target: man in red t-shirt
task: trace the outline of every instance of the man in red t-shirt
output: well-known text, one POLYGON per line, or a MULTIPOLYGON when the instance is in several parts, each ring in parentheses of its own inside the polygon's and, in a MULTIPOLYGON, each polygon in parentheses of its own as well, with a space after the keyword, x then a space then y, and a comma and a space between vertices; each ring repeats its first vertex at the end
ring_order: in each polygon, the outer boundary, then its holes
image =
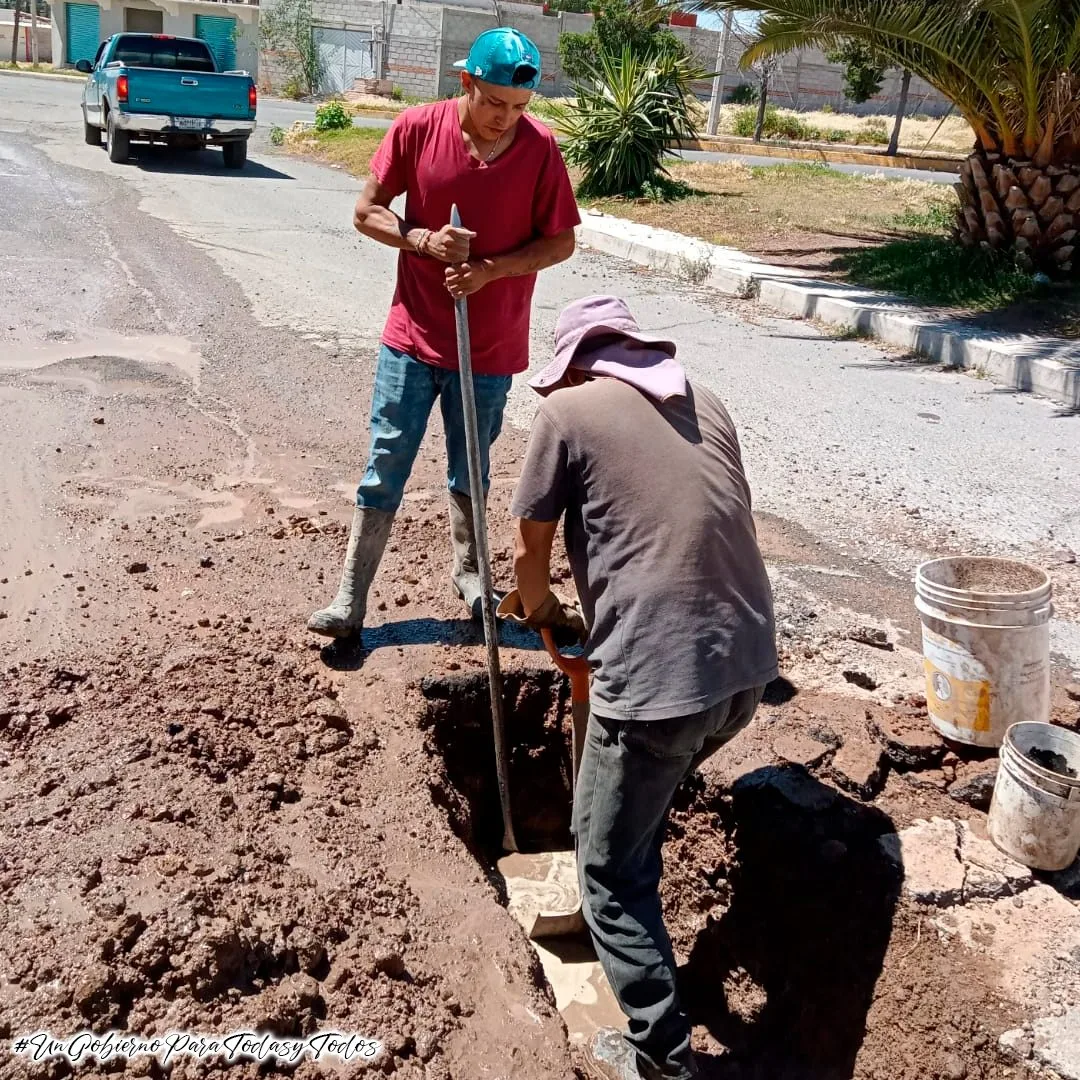
POLYGON ((461 63, 463 96, 407 110, 394 122, 371 164, 371 175, 356 205, 353 224, 362 234, 399 250, 397 285, 382 339, 372 405, 370 454, 357 499, 340 587, 330 606, 310 616, 308 629, 332 637, 346 637, 362 629, 368 590, 379 563, 435 401, 440 400, 446 437, 454 590, 479 617, 481 592, 477 564, 455 331, 454 298, 469 297, 470 328, 484 489, 489 487, 489 448, 498 436, 512 376, 527 369, 530 313, 536 273, 572 256, 579 216, 570 180, 552 133, 524 113, 541 75, 539 49, 514 29, 502 27, 482 33, 461 63), (389 209, 393 199, 405 194, 404 217, 389 209), (447 225, 455 203, 466 229, 447 225))

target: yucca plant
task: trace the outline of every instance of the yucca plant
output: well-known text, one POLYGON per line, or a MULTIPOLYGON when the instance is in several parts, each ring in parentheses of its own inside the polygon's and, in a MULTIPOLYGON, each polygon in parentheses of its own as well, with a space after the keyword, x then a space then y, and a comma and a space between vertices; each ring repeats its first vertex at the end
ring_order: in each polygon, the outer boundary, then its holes
POLYGON ((1080 225, 1080 0, 699 0, 702 10, 735 8, 762 13, 757 39, 743 55, 742 65, 805 47, 835 49, 847 41, 862 42, 895 66, 909 70, 941 91, 967 120, 977 136, 973 152, 961 167, 958 237, 967 245, 1014 252, 1019 265, 1061 275, 1080 267, 1075 243, 1080 225))
POLYGON ((669 144, 696 137, 690 84, 702 75, 693 62, 684 57, 663 54, 643 57, 625 47, 618 57, 602 52, 576 87, 576 102, 561 108, 558 122, 566 137, 564 155, 567 162, 583 170, 578 192, 584 197, 638 196, 662 186, 670 177, 663 163, 669 144))

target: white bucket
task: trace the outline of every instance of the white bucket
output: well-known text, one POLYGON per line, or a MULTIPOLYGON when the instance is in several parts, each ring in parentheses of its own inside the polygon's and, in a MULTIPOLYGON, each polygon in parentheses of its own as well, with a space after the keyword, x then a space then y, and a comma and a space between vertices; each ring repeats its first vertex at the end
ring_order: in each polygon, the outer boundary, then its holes
POLYGON ((1049 623, 1052 611, 1050 577, 1043 569, 1011 560, 977 557, 951 557, 923 563, 916 573, 916 606, 922 617, 928 709, 932 722, 942 735, 959 743, 991 748, 1000 747, 1008 726, 1021 721, 1048 721, 1050 705, 1049 623))
POLYGON ((1051 724, 1023 722, 1011 726, 1007 731, 1000 753, 1000 763, 987 825, 990 838, 1000 850, 1021 863, 1035 869, 1050 871, 1062 870, 1070 866, 1080 852, 1080 735, 1051 724), (1031 759, 1031 751, 1049 753, 1060 756, 1052 765, 1031 759), (1062 762, 1072 776, 1058 770, 1062 762))

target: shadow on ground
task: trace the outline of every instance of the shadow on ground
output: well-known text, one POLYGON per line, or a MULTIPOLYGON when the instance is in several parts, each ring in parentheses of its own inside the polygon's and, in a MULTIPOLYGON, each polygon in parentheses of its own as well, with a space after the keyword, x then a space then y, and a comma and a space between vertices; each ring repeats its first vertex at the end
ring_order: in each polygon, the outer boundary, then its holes
POLYGON ((685 1004, 695 1024, 704 1024, 730 1054, 702 1060, 703 1080, 845 1080, 853 1075, 855 1060, 865 1036, 866 1021, 891 935, 902 875, 880 852, 878 838, 895 831, 891 820, 882 812, 846 797, 798 767, 765 767, 742 777, 717 809, 734 840, 735 854, 729 869, 730 906, 701 932, 679 977, 685 1004))
MULTIPOLYGON (((362 667, 368 656, 380 649, 424 645, 449 645, 458 646, 484 644, 483 625, 477 621, 466 619, 453 620, 428 618, 402 620, 364 629, 360 635, 335 640, 321 650, 321 657, 327 667, 340 671, 356 671, 362 667)), ((502 647, 527 651, 541 651, 544 647, 539 635, 514 623, 500 620, 498 624, 499 643, 502 647)))
POLYGON ((218 175, 226 179, 260 179, 293 180, 292 176, 249 159, 242 169, 229 169, 224 166, 221 148, 213 148, 202 151, 187 151, 137 143, 132 145, 130 164, 145 172, 179 175, 218 175))

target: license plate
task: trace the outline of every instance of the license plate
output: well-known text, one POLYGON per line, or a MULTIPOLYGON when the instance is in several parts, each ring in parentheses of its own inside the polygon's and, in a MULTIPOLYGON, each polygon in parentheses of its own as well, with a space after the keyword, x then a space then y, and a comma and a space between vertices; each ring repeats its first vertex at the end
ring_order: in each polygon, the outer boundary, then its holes
POLYGON ((207 120, 200 118, 176 117, 174 120, 174 124, 177 129, 184 130, 203 130, 208 124, 207 120))

